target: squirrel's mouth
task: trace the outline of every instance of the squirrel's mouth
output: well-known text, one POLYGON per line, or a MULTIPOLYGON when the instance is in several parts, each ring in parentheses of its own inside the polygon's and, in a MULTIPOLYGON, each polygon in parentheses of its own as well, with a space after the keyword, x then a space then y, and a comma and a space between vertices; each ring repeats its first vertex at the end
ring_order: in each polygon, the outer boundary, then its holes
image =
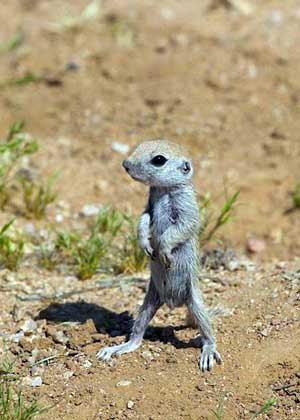
POLYGON ((147 180, 141 176, 136 175, 131 173, 129 173, 129 174, 133 180, 134 180, 138 182, 145 183, 143 184, 147 184, 150 182, 147 182, 147 180))
POLYGON ((135 180, 140 182, 144 182, 144 180, 140 177, 133 174, 130 174, 131 177, 135 180))

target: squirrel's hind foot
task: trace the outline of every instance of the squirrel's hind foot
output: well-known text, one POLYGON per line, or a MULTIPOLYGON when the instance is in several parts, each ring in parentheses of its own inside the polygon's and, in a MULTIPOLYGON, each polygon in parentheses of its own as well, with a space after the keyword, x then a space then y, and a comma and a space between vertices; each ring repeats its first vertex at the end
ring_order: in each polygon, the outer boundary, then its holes
POLYGON ((215 362, 220 365, 222 363, 222 359, 219 353, 216 349, 214 344, 205 344, 202 349, 202 351, 199 360, 199 368, 200 368, 202 372, 207 371, 211 371, 215 363, 215 362))

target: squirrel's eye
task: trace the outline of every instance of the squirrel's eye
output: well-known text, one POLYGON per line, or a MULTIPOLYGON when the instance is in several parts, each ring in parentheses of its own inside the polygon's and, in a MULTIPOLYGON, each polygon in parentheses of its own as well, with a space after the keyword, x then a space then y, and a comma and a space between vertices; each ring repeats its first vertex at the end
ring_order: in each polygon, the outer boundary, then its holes
POLYGON ((155 166, 159 167, 164 165, 167 161, 167 160, 164 156, 160 155, 157 155, 151 159, 151 164, 153 164, 155 166))

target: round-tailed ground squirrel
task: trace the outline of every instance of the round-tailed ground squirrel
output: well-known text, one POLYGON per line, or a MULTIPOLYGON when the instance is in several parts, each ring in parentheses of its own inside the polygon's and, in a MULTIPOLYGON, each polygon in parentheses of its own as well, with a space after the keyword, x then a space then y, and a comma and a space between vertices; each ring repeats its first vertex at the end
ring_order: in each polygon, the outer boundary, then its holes
POLYGON ((142 142, 123 163, 123 167, 134 180, 144 183, 150 187, 148 203, 138 222, 138 237, 140 245, 150 259, 151 276, 148 290, 134 325, 128 342, 100 350, 97 354, 97 359, 108 360, 114 355, 119 355, 133 351, 139 347, 148 324, 157 311, 163 304, 167 304, 170 308, 186 305, 201 334, 199 345, 202 349, 199 360, 199 366, 202 371, 211 370, 215 362, 221 363, 221 357, 216 348, 215 340, 207 311, 204 305, 198 285, 199 273, 199 260, 198 233, 200 225, 200 214, 192 182, 193 168, 191 160, 181 146, 165 140, 157 140, 142 142))

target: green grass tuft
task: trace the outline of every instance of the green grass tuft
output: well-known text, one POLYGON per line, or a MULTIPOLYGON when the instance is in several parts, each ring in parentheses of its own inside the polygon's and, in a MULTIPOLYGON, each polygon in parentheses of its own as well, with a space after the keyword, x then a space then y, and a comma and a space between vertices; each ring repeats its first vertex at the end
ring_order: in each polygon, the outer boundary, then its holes
POLYGON ((0 208, 3 210, 8 203, 15 192, 13 190, 16 180, 16 173, 20 166, 20 162, 24 156, 33 154, 37 151, 38 147, 36 140, 29 140, 25 133, 23 131, 24 125, 23 121, 18 123, 12 124, 9 130, 6 140, 0 144, 0 208))
POLYGON ((53 185, 56 180, 57 176, 56 174, 48 178, 47 183, 40 183, 38 184, 34 181, 30 179, 26 179, 25 177, 20 177, 19 182, 22 192, 25 210, 24 212, 26 217, 31 218, 41 219, 45 216, 48 205, 54 202, 57 197, 57 193, 53 191, 53 185))
POLYGON ((147 267, 148 259, 144 252, 141 248, 138 241, 137 237, 136 228, 136 220, 130 216, 126 216, 127 225, 127 229, 123 234, 124 238, 124 242, 121 249, 120 249, 116 259, 116 263, 114 265, 114 271, 118 274, 124 273, 129 274, 141 272, 147 267))
POLYGON ((22 44, 23 40, 23 38, 21 34, 16 32, 12 36, 8 41, 6 44, 4 44, 0 45, 0 53, 4 53, 15 50, 17 48, 22 44))
POLYGON ((14 222, 14 220, 12 220, 3 226, 0 232, 0 266, 1 266, 13 271, 17 270, 23 258, 24 254, 24 247, 25 243, 24 243, 23 239, 17 239, 8 234, 10 228, 14 222))
POLYGON ((210 409, 214 419, 219 420, 223 420, 224 418, 225 413, 224 411, 225 395, 226 394, 222 393, 219 398, 218 403, 216 409, 210 409))
POLYGON ((252 417, 251 420, 255 420, 259 416, 263 414, 268 414, 271 410, 276 405, 277 401, 275 397, 272 397, 264 403, 262 407, 258 409, 252 417))
POLYGON ((293 209, 300 209, 300 181, 296 183, 294 190, 292 193, 292 205, 293 209))
POLYGON ((13 373, 13 363, 9 361, 5 360, 0 364, 0 416, 1 420, 30 420, 47 411, 48 409, 40 407, 37 402, 27 402, 22 395, 21 387, 19 383, 18 376, 13 373))
POLYGON ((227 223, 232 220, 233 212, 240 193, 241 192, 237 191, 229 196, 225 201, 218 212, 217 216, 213 218, 212 210, 211 212, 212 202, 211 197, 209 193, 205 195, 202 203, 200 207, 202 223, 199 233, 199 240, 202 245, 207 243, 213 239, 218 231, 227 223))

